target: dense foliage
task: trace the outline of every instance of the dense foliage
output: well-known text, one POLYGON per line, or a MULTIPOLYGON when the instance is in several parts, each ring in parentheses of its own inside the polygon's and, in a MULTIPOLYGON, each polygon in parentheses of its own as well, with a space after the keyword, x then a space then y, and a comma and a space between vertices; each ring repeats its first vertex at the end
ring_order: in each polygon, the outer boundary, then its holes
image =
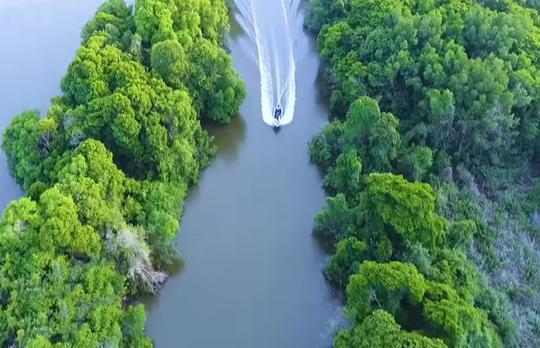
POLYGON ((431 186, 421 183, 410 183, 400 176, 388 173, 384 174, 373 173, 362 178, 361 189, 352 196, 340 194, 334 198, 329 198, 328 207, 317 218, 316 233, 325 233, 325 237, 337 242, 336 253, 324 270, 328 278, 334 285, 346 290, 348 299, 347 308, 353 322, 357 323, 352 332, 342 332, 336 338, 336 346, 356 346, 351 342, 362 341, 364 321, 368 320, 373 325, 371 315, 374 311, 383 309, 395 319, 387 323, 393 328, 401 326, 404 330, 391 329, 408 338, 417 336, 422 345, 445 344, 449 346, 466 347, 473 345, 487 347, 501 346, 501 336, 510 340, 513 325, 496 304, 485 303, 483 298, 490 290, 486 288, 473 264, 467 260, 465 249, 476 228, 474 222, 467 220, 449 222, 435 212, 435 199, 431 186), (432 342, 423 338, 420 334, 437 340, 432 342), (335 223, 337 215, 343 219, 335 223), (414 332, 412 337, 407 331, 414 332))
POLYGON ((330 195, 326 207, 316 218, 316 232, 336 250, 325 270, 327 279, 347 294, 347 310, 353 328, 339 332, 334 343, 336 347, 436 346, 463 347, 536 346, 540 345, 540 263, 537 222, 540 203, 539 188, 532 190, 539 152, 540 92, 540 15, 535 1, 507 0, 311 0, 311 10, 305 24, 318 36, 319 50, 327 65, 325 74, 329 92, 330 106, 335 118, 311 143, 311 158, 325 173, 325 185, 330 195))
POLYGON ((173 240, 178 230, 183 201, 187 187, 197 181, 200 171, 207 166, 214 152, 213 140, 202 127, 198 115, 226 123, 235 115, 245 94, 244 86, 231 66, 231 60, 222 47, 224 33, 228 24, 227 9, 223 0, 138 0, 132 9, 121 0, 107 0, 82 32, 83 42, 61 83, 63 95, 55 99, 44 118, 36 111, 27 111, 14 118, 4 135, 3 148, 7 155, 12 174, 25 188, 26 196, 9 204, 0 221, 0 345, 34 347, 147 347, 153 344, 144 334, 144 307, 132 304, 131 298, 142 292, 156 292, 168 276, 158 269, 161 264, 172 260, 176 255, 173 240))
POLYGON ((498 164, 512 156, 531 157, 538 133, 539 118, 538 93, 540 82, 537 66, 540 59, 538 47, 539 17, 537 12, 520 6, 520 1, 476 1, 470 0, 448 1, 403 1, 395 0, 373 1, 347 0, 343 1, 313 1, 314 8, 309 24, 315 29, 320 29, 319 40, 321 56, 330 62, 329 78, 332 110, 338 115, 344 115, 360 94, 377 97, 382 108, 395 114, 400 120, 402 134, 408 144, 425 145, 438 150, 454 159, 470 165, 498 164))

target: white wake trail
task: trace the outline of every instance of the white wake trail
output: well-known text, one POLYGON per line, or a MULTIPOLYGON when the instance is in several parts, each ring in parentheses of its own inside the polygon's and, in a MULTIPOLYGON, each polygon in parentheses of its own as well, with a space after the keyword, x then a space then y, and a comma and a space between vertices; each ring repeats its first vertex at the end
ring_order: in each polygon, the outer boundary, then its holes
POLYGON ((288 77, 286 81, 285 89, 282 93, 288 91, 286 99, 287 103, 284 107, 284 115, 281 124, 284 125, 288 124, 292 121, 294 117, 296 98, 296 65, 291 34, 289 22, 289 15, 287 9, 285 5, 285 0, 281 0, 281 3, 283 12, 288 40, 289 60, 289 66, 288 77))
MULTIPOLYGON (((273 125, 273 112, 276 105, 280 104, 283 109, 283 115, 281 121, 281 126, 291 123, 294 117, 296 98, 296 70, 293 46, 293 39, 290 32, 290 16, 294 14, 294 8, 288 9, 284 0, 280 0, 281 13, 283 22, 278 21, 270 24, 280 26, 279 28, 269 27, 261 27, 262 19, 279 18, 271 13, 261 13, 254 4, 257 0, 236 0, 241 17, 240 23, 255 43, 257 60, 260 77, 261 107, 261 114, 264 122, 269 125, 273 125)), ((296 2, 292 0, 291 5, 296 2)))
POLYGON ((250 6, 255 37, 258 54, 258 61, 261 83, 261 109, 264 122, 272 126, 273 118, 273 107, 272 103, 273 95, 272 83, 269 66, 270 65, 267 59, 268 55, 263 44, 262 44, 256 11, 252 3, 250 1, 250 6))

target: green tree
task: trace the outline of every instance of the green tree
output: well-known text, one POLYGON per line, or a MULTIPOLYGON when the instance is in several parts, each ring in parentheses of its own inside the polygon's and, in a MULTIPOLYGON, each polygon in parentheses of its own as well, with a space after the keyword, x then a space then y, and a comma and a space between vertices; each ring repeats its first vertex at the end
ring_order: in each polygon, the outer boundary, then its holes
POLYGON ((51 119, 46 119, 40 120, 38 111, 27 111, 15 117, 12 122, 7 128, 4 134, 2 146, 8 157, 8 162, 12 173, 17 181, 23 185, 25 189, 29 189, 31 185, 47 176, 48 172, 53 168, 55 158, 58 156, 58 134, 55 121, 51 119))
POLYGON ((329 2, 314 0, 308 23, 319 35, 319 49, 323 58, 329 61, 328 77, 332 108, 336 114, 342 116, 359 95, 367 95, 378 99, 383 109, 391 112, 399 118, 403 133, 416 134, 419 126, 425 129, 421 138, 411 139, 417 144, 448 152, 455 160, 469 164, 498 164, 509 156, 522 155, 530 159, 531 142, 538 132, 538 118, 533 115, 537 107, 535 90, 538 85, 536 43, 537 13, 522 8, 524 2, 508 1, 502 2, 486 1, 474 2, 463 0, 446 3, 436 2, 396 2, 392 0, 346 1, 329 2))
POLYGON ((81 35, 84 43, 85 42, 98 33, 105 33, 108 37, 110 43, 124 49, 128 47, 133 39, 133 33, 135 28, 135 24, 132 16, 131 15, 131 8, 127 5, 125 1, 119 0, 107 0, 98 10, 94 18, 87 23, 83 29, 81 35))
POLYGON ((380 171, 389 171, 392 167, 391 162, 396 158, 400 144, 400 136, 398 130, 398 121, 393 115, 385 113, 381 113, 376 101, 363 97, 352 103, 343 126, 344 131, 343 135, 344 145, 344 149, 353 149, 358 151, 362 159, 367 172, 380 171))
POLYGON ((429 171, 432 167, 433 163, 433 156, 431 148, 420 146, 414 146, 409 148, 408 148, 399 160, 399 168, 406 178, 412 181, 419 181, 425 178, 429 171))
POLYGON ((388 347, 405 348, 441 348, 448 347, 439 339, 432 339, 413 332, 409 332, 402 330, 391 315, 383 310, 377 310, 372 313, 360 324, 356 326, 350 331, 344 330, 339 332, 334 341, 334 347, 339 348, 384 348, 388 347))
MULTIPOLYGON (((477 264, 501 265, 496 254, 509 258, 507 250, 495 250, 495 244, 504 245, 526 233, 533 208, 527 203, 525 215, 515 203, 530 184, 531 171, 538 159, 538 79, 538 15, 534 1, 398 1, 390 0, 338 1, 312 0, 306 24, 318 37, 318 49, 326 64, 325 77, 328 86, 330 108, 336 118, 310 144, 311 160, 323 169, 329 195, 344 194, 343 202, 347 204, 347 219, 339 221, 327 208, 317 218, 317 224, 340 234, 326 233, 334 244, 345 237, 327 267, 327 278, 342 288, 359 261, 373 260, 384 262, 409 262, 425 278, 426 292, 421 302, 399 307, 395 320, 402 332, 438 337, 448 346, 500 346, 499 334, 506 345, 512 346, 512 324, 507 313, 517 316, 503 304, 506 294, 487 285, 467 255, 477 264), (359 154, 364 175, 360 177, 361 186, 357 193, 338 181, 338 157, 343 170, 344 159, 351 151, 359 154), (389 173, 401 173, 413 183, 389 173)), ((341 332, 334 344, 344 346, 385 345, 383 336, 355 336, 354 329, 362 322, 354 322, 353 330, 341 332)), ((521 325, 521 346, 535 345, 538 337, 527 325, 521 325)), ((500 270, 487 270, 488 282, 500 288, 500 270)), ((516 260, 522 246, 514 247, 516 260)), ((524 301, 514 301, 515 308, 522 306, 524 301)), ((514 273, 514 263, 504 271, 514 273)), ((413 343, 409 336, 406 346, 426 343, 413 343)), ((396 335, 392 343, 397 346, 401 344, 396 335)), ((519 285, 532 283, 520 279, 519 285)))
POLYGON ((368 258, 366 251, 366 245, 364 242, 360 241, 354 237, 349 237, 340 241, 337 246, 336 252, 326 266, 324 272, 331 283, 341 289, 345 289, 349 281, 349 277, 357 271, 360 264, 368 258))
POLYGON ((149 46, 160 41, 168 40, 178 38, 173 28, 174 24, 173 16, 178 10, 173 0, 163 1, 165 0, 137 0, 135 6, 135 20, 137 31, 141 36, 144 43, 149 46))
POLYGON ((430 248, 441 245, 446 226, 446 221, 435 213, 435 199, 432 189, 429 185, 418 183, 410 183, 401 177, 390 174, 371 174, 367 179, 367 187, 365 197, 362 204, 362 208, 366 209, 366 217, 364 221, 369 225, 377 226, 381 222, 388 225, 408 243, 420 242, 430 248))
POLYGON ((325 178, 325 186, 332 192, 342 192, 346 197, 355 198, 360 188, 361 167, 362 167, 361 162, 356 153, 351 151, 341 155, 337 159, 335 167, 330 168, 325 178))
POLYGON ((342 151, 342 142, 343 126, 341 122, 337 121, 333 121, 319 134, 314 137, 310 143, 310 152, 311 160, 325 171, 327 171, 329 167, 333 165, 341 153, 342 151))
POLYGON ((327 207, 315 217, 315 226, 314 230, 315 234, 324 240, 335 246, 342 239, 353 232, 354 212, 349 206, 345 197, 343 194, 339 194, 334 197, 328 198, 326 200, 327 207))
MULTIPOLYGON (((417 320, 416 326, 425 333, 443 340, 448 346, 459 347, 475 346, 480 347, 502 347, 501 342, 485 312, 459 296, 456 291, 446 284, 428 281, 419 273, 414 265, 397 262, 379 264, 374 262, 366 261, 360 265, 357 273, 351 276, 347 291, 348 296, 347 309, 354 321, 360 325, 376 311, 382 309, 398 318, 405 319, 420 314, 423 318, 417 320)), ((342 339, 351 338, 350 334, 344 334, 342 339)), ((382 339, 378 336, 376 340, 382 339)))
POLYGON ((167 41, 162 41, 152 46, 151 59, 151 66, 169 86, 176 88, 181 88, 190 68, 190 64, 185 51, 181 44, 175 40, 165 40, 167 41))
POLYGON ((231 58, 222 48, 214 45, 209 40, 201 39, 195 43, 188 53, 190 61, 194 62, 186 83, 192 94, 196 108, 202 116, 216 121, 220 123, 228 123, 237 113, 241 103, 246 95, 246 90, 244 84, 237 74, 231 67, 231 58))
POLYGON ((378 307, 383 308, 394 315, 398 314, 401 309, 402 303, 406 301, 414 305, 420 303, 422 300, 427 288, 424 277, 419 273, 413 265, 396 262, 381 264, 369 261, 362 263, 357 272, 351 276, 347 289, 348 298, 347 303, 349 314, 359 322, 363 320, 378 307))

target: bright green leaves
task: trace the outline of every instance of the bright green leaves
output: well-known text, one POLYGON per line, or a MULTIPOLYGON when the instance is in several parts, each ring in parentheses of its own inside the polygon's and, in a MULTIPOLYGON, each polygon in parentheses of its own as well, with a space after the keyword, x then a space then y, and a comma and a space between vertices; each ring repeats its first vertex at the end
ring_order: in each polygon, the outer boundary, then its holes
POLYGON ((101 248, 99 236, 90 225, 82 225, 78 219, 77 208, 71 197, 63 195, 58 189, 53 188, 41 195, 40 201, 38 206, 42 221, 39 227, 39 235, 41 247, 49 251, 59 251, 75 257, 88 257, 97 254, 101 248))
POLYGON ((55 124, 53 120, 44 121, 39 119, 39 111, 27 111, 15 117, 4 133, 3 143, 2 146, 8 157, 8 162, 12 173, 19 183, 23 184, 24 188, 29 188, 33 183, 41 179, 43 175, 46 160, 54 146, 56 132, 54 128, 55 124))
POLYGON ((237 113, 240 105, 246 94, 245 87, 238 75, 232 68, 231 59, 220 45, 223 31, 228 28, 227 9, 222 0, 190 0, 186 1, 172 0, 144 0, 137 2, 136 11, 137 30, 146 45, 152 44, 150 58, 152 67, 168 85, 174 88, 186 88, 193 99, 195 108, 201 117, 211 119, 221 123, 228 123, 237 113))
POLYGON ((40 118, 38 111, 29 111, 15 117, 5 133, 3 144, 12 173, 25 188, 28 196, 10 204, 0 222, 0 346, 51 347, 152 347, 152 342, 144 334, 144 307, 126 305, 126 297, 158 290, 168 276, 153 267, 172 260, 178 255, 173 242, 179 227, 179 218, 188 185, 197 181, 200 171, 208 165, 216 149, 211 137, 201 126, 198 114, 223 122, 229 121, 237 112, 245 93, 244 85, 232 67, 231 60, 221 46, 223 34, 228 25, 227 9, 224 0, 136 0, 134 9, 121 0, 107 0, 83 30, 83 42, 61 83, 63 96, 54 99, 45 117, 40 118))
POLYGON ((449 286, 438 284, 431 284, 426 294, 423 305, 423 313, 426 318, 436 330, 443 330, 446 336, 445 341, 449 346, 460 347, 468 347, 472 346, 483 347, 502 347, 500 338, 494 329, 493 325, 489 320, 486 312, 477 308, 471 303, 461 299, 455 291, 449 286))
POLYGON ((2 220, 0 220, 0 265, 5 262, 9 251, 13 248, 19 247, 21 239, 23 238, 26 231, 40 225, 42 221, 41 217, 38 213, 38 206, 36 202, 26 197, 15 201, 11 202, 5 210, 3 214, 2 220))
POLYGON ((352 28, 345 22, 340 22, 336 24, 337 25, 324 27, 320 34, 319 39, 319 50, 322 57, 330 60, 334 57, 344 54, 345 49, 349 47, 350 43, 349 44, 348 39, 352 32, 352 28))
POLYGON ((366 261, 359 268, 357 273, 351 276, 347 289, 349 314, 361 322, 368 315, 377 308, 384 308, 394 315, 399 311, 402 301, 408 301, 412 304, 418 304, 422 300, 427 287, 424 277, 419 273, 413 265, 404 263, 394 262, 383 264, 378 264, 374 262, 366 261))
MULTIPOLYGON (((102 344, 120 345, 122 340, 148 346, 149 342, 143 335, 141 323, 121 327, 125 289, 125 274, 131 277, 134 283, 146 276, 164 278, 163 274, 152 269, 149 249, 144 240, 144 231, 139 234, 137 247, 147 251, 142 260, 124 257, 134 247, 117 242, 126 224, 123 217, 123 204, 127 188, 125 175, 114 165, 112 155, 101 142, 94 140, 83 141, 75 150, 65 152, 61 159, 56 162, 56 170, 47 179, 57 183, 49 189, 46 185, 35 191, 36 201, 26 198, 11 203, 0 222, 0 295, 2 299, 0 306, 0 317, 6 323, 1 326, 0 342, 34 346, 62 343, 84 346, 98 346, 102 344), (132 272, 133 265, 143 265, 146 273, 132 272), (117 258, 127 263, 111 263, 117 258), (129 336, 121 331, 128 329, 132 331, 129 336)), ((155 227, 152 235, 165 233, 167 237, 163 245, 155 246, 154 251, 169 250, 172 237, 179 227, 173 211, 179 212, 183 194, 178 194, 175 198, 162 196, 147 202, 141 196, 136 204, 152 206, 154 210, 163 214, 163 209, 170 213, 173 227, 167 226, 155 227)), ((179 193, 168 189, 171 195, 179 193)), ((147 218, 142 214, 143 224, 147 218)))
POLYGON ((366 188, 360 193, 349 197, 340 192, 336 197, 327 199, 327 208, 316 217, 316 224, 315 231, 329 241, 336 244, 340 240, 349 235, 359 236, 362 240, 369 241, 370 249, 378 255, 377 259, 386 260, 392 256, 393 250, 420 244, 432 251, 443 245, 447 222, 435 213, 435 199, 430 185, 419 183, 411 183, 399 176, 388 174, 371 174, 365 180, 366 188), (348 203, 346 197, 360 203, 356 205, 348 203))
POLYGON ((366 195, 362 201, 362 207, 366 209, 366 224, 380 225, 378 221, 370 221, 380 219, 383 223, 391 226, 394 231, 403 237, 407 244, 421 243, 430 249, 442 246, 446 225, 446 221, 435 213, 435 200, 432 189, 429 185, 420 183, 410 183, 401 177, 389 174, 372 174, 367 179, 366 195))
POLYGON ((365 167, 369 172, 378 171, 389 171, 391 168, 391 161, 396 158, 399 147, 401 144, 398 129, 398 121, 393 115, 385 113, 381 113, 377 102, 369 98, 363 97, 353 103, 350 107, 343 125, 343 139, 345 149, 351 149, 359 152, 365 167))
POLYGON ((224 1, 220 0, 140 0, 136 2, 135 11, 135 19, 137 26, 137 30, 141 35, 144 41, 148 43, 154 44, 160 41, 169 40, 178 40, 183 43, 187 43, 190 45, 196 40, 202 38, 209 39, 213 44, 218 44, 221 40, 223 33, 228 27, 228 12, 224 1))
POLYGON ((414 332, 409 332, 402 330, 391 315, 383 310, 377 310, 372 313, 359 325, 355 326, 353 330, 349 331, 340 331, 334 341, 334 347, 339 348, 347 348, 351 347, 360 348, 385 348, 389 347, 402 348, 443 348, 448 347, 439 339, 431 339, 414 332))
POLYGON ((159 252, 154 257, 159 260, 164 261, 171 261, 177 254, 172 242, 179 228, 179 222, 177 216, 180 215, 183 207, 183 200, 186 194, 186 186, 177 184, 158 182, 145 182, 142 188, 143 193, 145 197, 145 203, 144 207, 147 218, 148 242, 152 249, 159 252))
POLYGON ((96 98, 106 96, 109 92, 109 87, 106 74, 105 67, 112 67, 113 64, 118 64, 122 59, 119 50, 110 46, 106 47, 106 37, 102 35, 100 36, 92 36, 85 45, 80 48, 75 58, 68 69, 68 72, 62 80, 61 86, 66 100, 71 104, 76 106, 87 103, 96 98))
POLYGON ((341 161, 342 167, 346 158, 351 156, 348 152, 357 153, 364 169, 368 173, 376 171, 388 171, 392 169, 393 162, 396 158, 401 147, 401 141, 398 128, 399 122, 393 115, 381 112, 376 101, 366 97, 360 97, 350 107, 344 122, 334 121, 320 134, 314 138, 310 145, 310 149, 312 160, 324 168, 334 165, 340 155, 345 156, 341 161))
MULTIPOLYGON (((370 321, 379 308, 402 320, 416 316, 415 322, 405 321, 402 325, 409 327, 417 327, 424 324, 424 331, 430 336, 440 337, 447 345, 455 347, 467 347, 471 346, 486 347, 501 347, 501 342, 488 318, 485 312, 474 307, 471 303, 464 300, 450 287, 441 283, 432 283, 425 279, 412 264, 393 262, 381 264, 367 261, 360 265, 356 274, 352 275, 347 290, 348 300, 347 304, 348 312, 358 325, 352 332, 339 334, 336 343, 346 338, 353 339, 356 331, 361 329, 366 320, 370 321)), ((401 335, 412 335, 403 331, 401 335)), ((385 340, 382 336, 377 340, 385 340)))
POLYGON ((336 245, 342 239, 354 232, 353 228, 354 216, 354 211, 350 208, 344 195, 340 193, 334 197, 330 197, 326 199, 327 208, 325 209, 315 217, 315 234, 331 244, 336 245))
POLYGON ((335 167, 330 168, 326 177, 325 178, 325 186, 332 192, 343 192, 348 197, 354 197, 360 189, 360 182, 362 165, 360 160, 355 152, 351 151, 341 155, 337 159, 335 167))
POLYGON ((345 289, 349 281, 349 277, 357 271, 361 263, 368 258, 366 250, 366 243, 363 242, 354 237, 350 237, 340 241, 337 247, 335 254, 328 263, 324 271, 327 279, 340 289, 345 289))
MULTIPOLYGON (((195 149, 194 137, 206 137, 198 125, 193 107, 203 115, 227 123, 236 113, 245 94, 243 84, 231 67, 230 58, 219 46, 194 34, 193 38, 198 44, 188 44, 187 49, 172 34, 163 36, 165 16, 156 16, 157 12, 166 12, 180 16, 178 24, 172 17, 167 30, 176 30, 180 22, 186 21, 190 23, 189 14, 178 14, 178 4, 164 1, 139 1, 136 6, 137 18, 137 29, 144 41, 150 40, 156 44, 149 48, 152 67, 174 91, 168 88, 159 80, 149 77, 142 65, 117 48, 110 46, 101 34, 96 34, 88 39, 84 47, 80 49, 62 84, 67 103, 77 107, 64 119, 71 144, 90 136, 99 139, 111 149, 120 165, 133 176, 154 177, 173 180, 183 173, 185 181, 194 181, 213 150, 204 146, 200 149, 195 149), (188 87, 189 96, 184 91, 188 87), (136 159, 135 163, 127 158, 136 159), (161 23, 152 23, 157 19, 161 23), (193 105, 190 96, 194 99, 193 105)), ((223 22, 207 14, 202 16, 212 22, 223 22)), ((195 1, 189 11, 200 11, 195 1)))
POLYGON ((343 117, 351 103, 362 94, 377 98, 383 109, 391 112, 399 118, 404 133, 413 132, 420 123, 427 127, 424 139, 407 138, 407 145, 427 145, 437 150, 447 152, 455 161, 473 165, 497 164, 518 154, 530 160, 533 134, 537 134, 540 119, 536 116, 539 80, 536 66, 539 60, 537 50, 538 13, 523 9, 523 2, 507 1, 503 4, 462 0, 443 3, 435 1, 334 1, 312 0, 312 11, 308 22, 319 34, 319 50, 322 56, 330 62, 329 76, 332 108, 338 116, 343 117))
POLYGON ((120 327, 115 324, 122 309, 124 278, 109 264, 98 261, 103 250, 102 241, 98 233, 92 226, 81 223, 78 215, 79 209, 72 198, 55 187, 44 192, 38 202, 23 198, 10 204, 6 210, 0 224, 0 294, 3 300, 0 306, 0 316, 5 322, 0 340, 4 344, 16 342, 24 346, 41 345, 48 343, 71 343, 90 342, 94 345, 104 342, 119 342, 121 335, 120 327), (82 336, 87 336, 82 342, 82 336))
POLYGON ((27 262, 33 265, 33 273, 44 278, 24 278, 25 282, 15 282, 9 286, 11 297, 5 313, 8 317, 8 333, 13 334, 9 339, 24 345, 41 347, 44 343, 55 344, 71 344, 75 346, 96 346, 106 343, 119 345, 122 335, 121 328, 117 323, 122 312, 122 304, 121 300, 122 288, 115 285, 121 284, 122 279, 115 278, 117 274, 112 267, 93 265, 82 266, 69 262, 63 258, 50 259, 46 253, 28 257, 27 262))
POLYGON ((117 110, 114 111, 114 118, 110 121, 112 121, 111 129, 113 138, 116 143, 122 150, 122 152, 127 153, 131 152, 129 149, 133 147, 132 143, 134 139, 140 139, 140 132, 142 128, 141 124, 136 119, 135 111, 131 107, 129 99, 121 94, 113 94, 112 103, 117 110))
POLYGON ((183 82, 187 75, 190 68, 190 63, 183 47, 177 40, 167 40, 166 41, 162 41, 152 46, 151 57, 151 66, 161 77, 168 85, 178 89, 183 86, 183 82))
POLYGON ((62 193, 58 188, 53 188, 44 192, 37 203, 27 198, 23 198, 9 205, 0 224, 2 242, 11 243, 15 237, 22 239, 38 237, 40 241, 37 247, 42 251, 62 253, 73 257, 86 258, 97 256, 101 249, 100 238, 92 226, 83 224, 79 221, 78 208, 71 197, 62 193))
POLYGON ((182 177, 186 182, 195 180, 202 165, 197 162, 194 136, 202 132, 193 109, 190 97, 183 89, 175 90, 168 87, 160 80, 149 75, 141 64, 131 59, 129 55, 114 47, 106 45, 99 36, 90 38, 86 47, 81 48, 63 81, 66 102, 79 105, 71 111, 66 112, 63 118, 64 129, 71 144, 76 144, 80 139, 89 138, 99 139, 111 149, 118 164, 132 176, 175 180, 182 177), (80 85, 107 86, 102 91, 91 92, 82 99, 71 93, 73 89, 78 90, 80 85), (80 65, 88 64, 87 55, 91 55, 96 60, 95 73, 90 75, 80 73, 80 65))
POLYGON ((201 27, 204 37, 213 42, 221 42, 223 38, 223 33, 229 29, 228 4, 221 0, 199 0, 199 12, 201 20, 201 27))
POLYGON ((93 19, 86 24, 81 35, 84 43, 91 37, 97 33, 104 34, 108 37, 110 43, 119 47, 127 47, 131 44, 132 36, 131 30, 133 30, 134 24, 130 9, 124 0, 107 0, 100 8, 93 19))
POLYGON ((135 20, 137 28, 137 32, 141 35, 143 41, 152 44, 163 40, 176 39, 176 35, 173 29, 173 14, 177 12, 177 8, 172 0, 167 1, 157 0, 138 0, 135 5, 135 20))
POLYGON ((112 154, 107 150, 103 144, 98 141, 92 140, 88 140, 79 145, 69 158, 69 161, 63 169, 59 171, 58 179, 61 183, 70 178, 70 176, 79 177, 87 177, 102 185, 104 193, 109 200, 117 201, 122 192, 122 187, 124 179, 124 174, 117 168, 113 162, 112 154))
POLYGON ((112 156, 99 141, 89 140, 82 143, 67 159, 64 166, 58 173, 58 187, 64 192, 72 196, 79 207, 79 216, 82 221, 103 230, 108 226, 116 226, 122 224, 122 216, 119 208, 122 203, 124 191, 124 174, 112 163, 112 156))
POLYGON ((196 108, 200 112, 202 116, 212 119, 220 123, 228 123, 236 114, 246 94, 246 90, 243 82, 235 71, 231 67, 231 58, 222 48, 214 45, 208 40, 202 39, 195 43, 188 52, 190 59, 193 63, 190 74, 186 83, 193 96, 196 108))

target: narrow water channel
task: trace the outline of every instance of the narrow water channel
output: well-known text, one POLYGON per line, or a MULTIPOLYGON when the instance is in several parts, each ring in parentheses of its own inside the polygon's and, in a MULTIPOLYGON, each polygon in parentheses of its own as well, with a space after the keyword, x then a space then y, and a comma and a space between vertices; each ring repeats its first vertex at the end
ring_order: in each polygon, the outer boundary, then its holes
MULTIPOLYGON (((261 120, 261 80, 252 38, 233 19, 229 45, 235 66, 247 84, 248 96, 241 109, 241 117, 232 124, 213 131, 219 150, 216 160, 204 173, 198 186, 192 190, 187 201, 178 242, 184 262, 157 296, 148 301, 147 331, 158 347, 163 347, 308 348, 329 346, 337 308, 321 273, 326 257, 312 235, 313 219, 324 201, 321 178, 315 167, 309 163, 308 142, 324 125, 327 113, 318 91, 317 81, 319 60, 313 40, 302 31, 303 7, 294 18, 293 32, 296 64, 296 104, 294 120, 276 133, 261 120)), ((281 6, 266 6, 265 18, 281 18, 281 6)), ((264 4, 268 0, 244 0, 264 4)))

